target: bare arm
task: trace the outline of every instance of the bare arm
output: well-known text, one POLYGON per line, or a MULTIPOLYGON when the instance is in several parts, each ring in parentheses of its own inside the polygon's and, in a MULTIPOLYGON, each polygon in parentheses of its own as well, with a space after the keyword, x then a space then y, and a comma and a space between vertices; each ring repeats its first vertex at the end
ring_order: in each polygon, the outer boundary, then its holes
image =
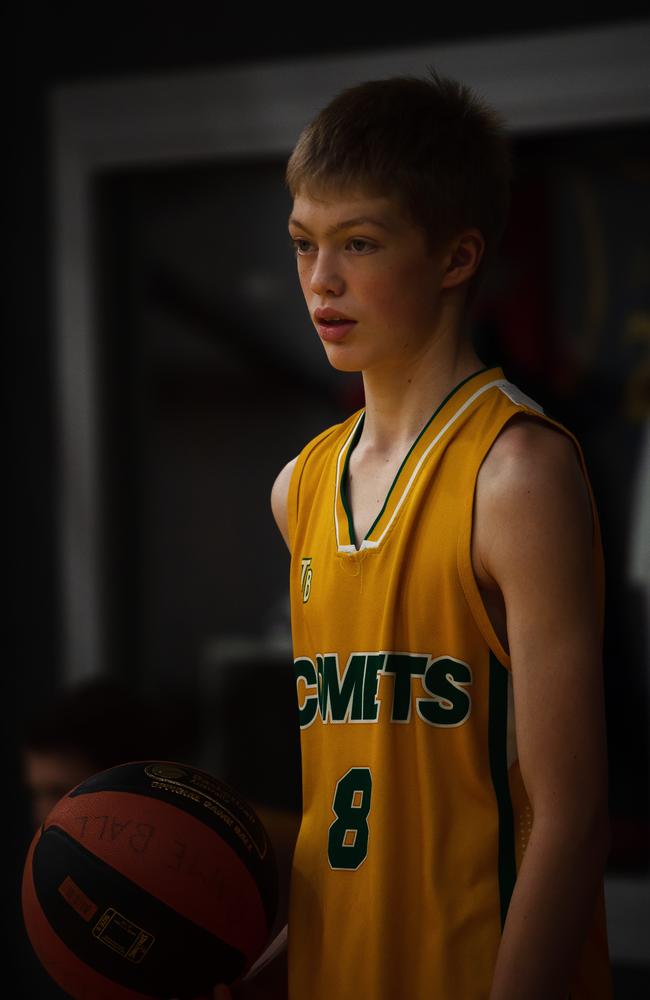
POLYGON ((271 505, 273 514, 279 529, 290 552, 290 544, 288 530, 288 521, 287 506, 288 492, 291 476, 297 460, 297 456, 285 465, 276 478, 273 485, 271 493, 271 505))
POLYGON ((484 569, 502 591, 506 608, 520 768, 535 819, 510 903, 497 959, 490 1000, 552 1000, 565 997, 594 911, 609 848, 609 824, 607 810, 607 760, 601 646, 594 581, 591 507, 574 446, 566 436, 532 419, 510 423, 497 439, 480 472, 477 487, 477 522, 480 526, 479 552, 484 569))

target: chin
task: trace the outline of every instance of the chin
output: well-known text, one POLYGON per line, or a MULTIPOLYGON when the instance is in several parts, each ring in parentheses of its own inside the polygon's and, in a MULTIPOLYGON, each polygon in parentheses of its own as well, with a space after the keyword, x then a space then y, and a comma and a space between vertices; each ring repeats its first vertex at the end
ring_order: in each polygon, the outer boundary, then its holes
POLYGON ((324 344, 325 353, 331 366, 337 370, 344 372, 361 372, 364 366, 362 361, 354 350, 346 349, 341 346, 328 344, 324 344))

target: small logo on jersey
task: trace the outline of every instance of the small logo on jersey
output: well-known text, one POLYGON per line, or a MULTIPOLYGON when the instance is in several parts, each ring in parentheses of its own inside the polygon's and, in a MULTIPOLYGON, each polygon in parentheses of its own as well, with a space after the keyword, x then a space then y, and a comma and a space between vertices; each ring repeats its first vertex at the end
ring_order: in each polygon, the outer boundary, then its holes
POLYGON ((301 560, 301 586, 303 603, 306 603, 309 599, 311 588, 312 578, 313 572, 311 567, 312 557, 303 557, 301 560))

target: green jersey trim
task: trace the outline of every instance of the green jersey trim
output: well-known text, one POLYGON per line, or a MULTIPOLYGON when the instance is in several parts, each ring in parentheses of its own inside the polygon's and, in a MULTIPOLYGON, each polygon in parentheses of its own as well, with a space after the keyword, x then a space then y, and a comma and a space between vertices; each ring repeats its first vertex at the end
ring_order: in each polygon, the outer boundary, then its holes
POLYGON ((488 732, 490 769, 497 803, 499 827, 498 836, 498 875, 501 927, 503 928, 517 875, 515 849, 514 816, 508 777, 508 750, 507 743, 508 721, 508 671, 499 661, 491 649, 489 655, 489 715, 488 732))
POLYGON ((382 517, 390 497, 400 478, 401 473, 411 454, 433 421, 452 397, 471 379, 491 369, 500 370, 500 365, 484 366, 484 367, 466 377, 452 389, 442 401, 413 441, 398 470, 388 491, 381 509, 358 548, 350 506, 347 493, 347 476, 350 456, 353 449, 358 442, 365 417, 365 407, 340 451, 346 451, 343 469, 340 473, 340 454, 337 466, 337 490, 347 517, 348 530, 351 541, 350 545, 342 545, 339 538, 338 521, 336 517, 336 492, 335 496, 335 523, 338 551, 358 551, 362 549, 378 547, 407 494, 423 462, 431 449, 461 414, 474 400, 477 396, 504 380, 496 380, 485 385, 473 395, 456 411, 434 439, 424 453, 405 488, 402 496, 388 524, 378 539, 372 540, 370 536, 382 517))

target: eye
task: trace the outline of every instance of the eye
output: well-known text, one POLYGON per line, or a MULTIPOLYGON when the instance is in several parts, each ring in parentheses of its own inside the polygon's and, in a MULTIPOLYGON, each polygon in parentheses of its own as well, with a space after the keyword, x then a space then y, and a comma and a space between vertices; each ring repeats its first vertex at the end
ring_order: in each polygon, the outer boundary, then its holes
MULTIPOLYGON (((350 245, 357 244, 361 244, 363 248, 364 246, 370 250, 374 249, 374 244, 367 240, 362 238, 353 238, 349 241, 350 245)), ((363 249, 359 252, 364 253, 363 249)))
MULTIPOLYGON (((351 238, 347 245, 353 248, 354 255, 359 255, 371 252, 376 249, 375 244, 364 238, 351 238)), ((296 256, 303 256, 310 252, 313 247, 309 240, 302 238, 290 238, 290 245, 296 256)))
POLYGON ((301 246, 301 244, 306 244, 309 246, 309 241, 303 238, 290 238, 290 245, 294 252, 298 256, 302 255, 306 252, 301 246))

